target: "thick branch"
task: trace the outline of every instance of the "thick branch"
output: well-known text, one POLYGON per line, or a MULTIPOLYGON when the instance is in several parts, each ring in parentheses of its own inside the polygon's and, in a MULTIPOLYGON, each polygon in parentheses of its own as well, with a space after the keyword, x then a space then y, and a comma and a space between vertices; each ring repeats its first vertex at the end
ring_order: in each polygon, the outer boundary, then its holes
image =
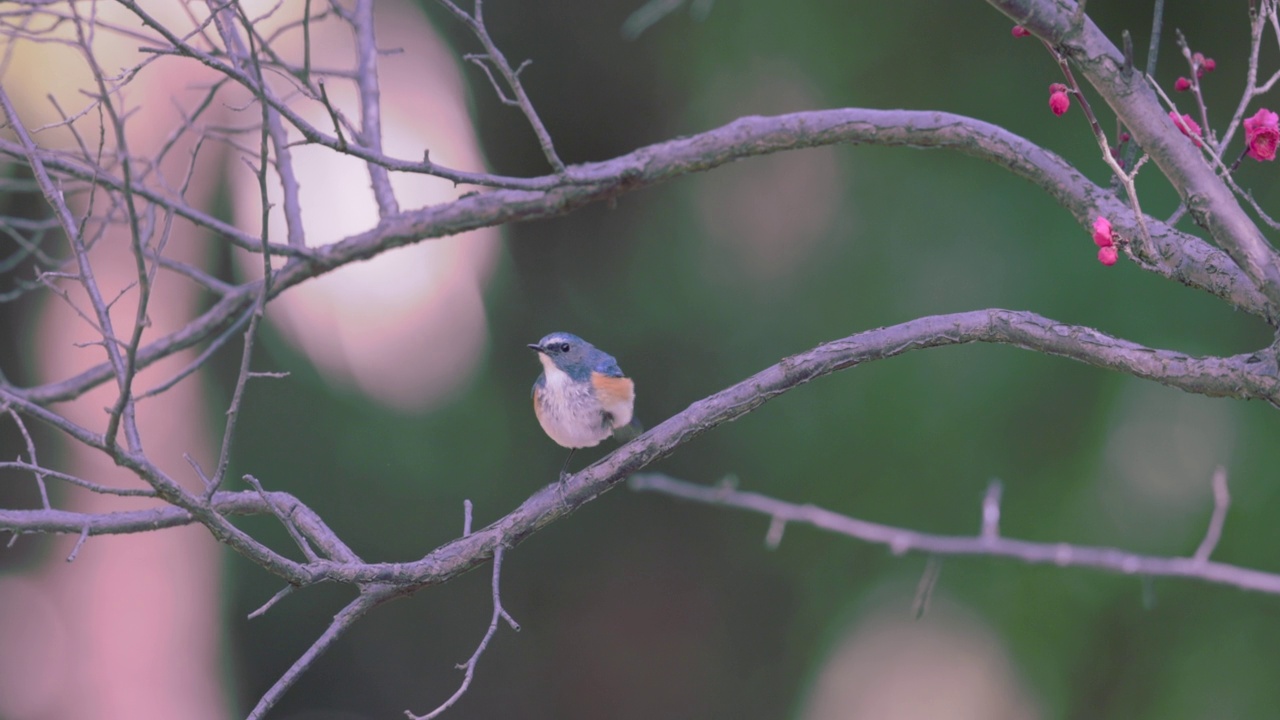
POLYGON ((991 4, 1069 57, 1109 104, 1145 151, 1150 155, 1181 196, 1197 223, 1207 230, 1263 292, 1272 308, 1280 306, 1280 264, 1272 247, 1198 149, 1171 122, 1163 106, 1141 74, 1125 71, 1121 52, 1071 0, 987 0, 991 4))
POLYGON ((1280 403, 1280 385, 1273 356, 1253 355, 1224 358, 1197 358, 1170 351, 1148 348, 1084 327, 1061 324, 1032 313, 995 309, 923 318, 898 325, 862 332, 792 356, 714 395, 701 400, 577 474, 541 489, 508 515, 488 527, 443 545, 418 561, 407 563, 346 563, 327 561, 306 564, 305 571, 312 578, 359 584, 387 582, 409 592, 445 582, 487 561, 500 542, 512 547, 541 528, 565 516, 625 479, 707 430, 740 417, 770 399, 807 382, 842 369, 920 349, 978 342, 1012 345, 1044 354, 1063 356, 1098 367, 1114 369, 1191 392, 1213 396, 1260 397, 1280 403))
MULTIPOLYGON (((352 262, 374 256, 390 248, 512 222, 561 216, 589 203, 606 200, 691 173, 705 171, 741 159, 788 150, 842 143, 952 149, 999 165, 1041 187, 1087 228, 1099 213, 1114 218, 1119 231, 1137 237, 1138 229, 1125 205, 1106 189, 1089 181, 1057 155, 995 125, 948 113, 854 108, 806 112, 770 117, 746 117, 702 134, 649 146, 609 161, 574 166, 570 173, 576 182, 539 190, 501 190, 467 195, 453 202, 399 213, 370 230, 325 247, 307 251, 304 259, 281 270, 273 282, 273 294, 352 262)), ((1182 233, 1150 217, 1147 226, 1163 263, 1157 269, 1168 277, 1223 298, 1236 307, 1276 324, 1280 307, 1269 302, 1226 254, 1190 234, 1182 233)), ((138 350, 140 367, 218 335, 238 319, 253 301, 258 285, 250 282, 229 295, 189 325, 138 350)), ((105 363, 67 380, 13 393, 41 404, 73 398, 111 377, 105 363)))
MULTIPOLYGON (((412 563, 360 563, 350 551, 337 546, 332 533, 303 531, 304 536, 325 550, 330 560, 298 564, 261 552, 253 553, 233 542, 235 547, 259 565, 299 583, 328 580, 359 584, 388 583, 408 592, 444 582, 487 561, 500 541, 513 546, 709 429, 741 417, 773 397, 822 376, 866 362, 888 358, 913 350, 978 342, 1010 345, 1147 378, 1185 391, 1212 396, 1257 397, 1280 403, 1275 357, 1259 354, 1220 358, 1200 358, 1144 347, 1085 327, 1062 324, 1032 313, 992 309, 922 318, 894 326, 866 331, 799 353, 691 406, 577 474, 541 489, 511 513, 486 528, 453 541, 412 563)), ((87 516, 40 510, 0 512, 0 528, 22 532, 80 532, 89 525, 91 534, 140 531, 191 522, 189 512, 176 508, 158 508, 146 515, 87 516)), ((207 513, 272 512, 272 508, 254 493, 216 493, 209 508, 195 508, 201 522, 207 524, 207 513)), ((272 494, 283 499, 272 501, 292 514, 311 512, 289 495, 272 494)), ((48 422, 47 411, 15 401, 14 408, 48 422)), ((317 517, 312 524, 324 528, 317 517)))
MULTIPOLYGON (((1060 324, 1035 314, 993 309, 925 318, 860 333, 799 353, 687 408, 581 472, 543 488, 498 522, 441 546, 418 561, 407 563, 362 563, 306 506, 284 493, 215 493, 208 505, 188 508, 162 507, 149 510, 89 515, 50 510, 0 511, 0 528, 18 532, 61 532, 81 535, 146 531, 198 521, 254 562, 298 585, 330 580, 358 585, 363 592, 260 701, 255 717, 266 711, 318 655, 374 604, 449 580, 490 560, 546 525, 560 519, 703 432, 744 415, 779 394, 836 371, 918 349, 976 342, 1007 344, 1148 378, 1191 392, 1217 396, 1264 397, 1273 402, 1280 400, 1275 357, 1258 355, 1203 359, 1145 347, 1083 327, 1060 324), (270 512, 290 524, 325 556, 297 563, 231 535, 224 514, 270 512)), ((1063 546, 998 540, 994 515, 984 521, 984 532, 976 538, 936 538, 893 528, 887 540, 894 548, 1011 555, 1031 561, 1119 568, 1123 571, 1186 576, 1280 593, 1280 577, 1207 561, 1207 550, 1190 559, 1142 558, 1103 548, 1070 549, 1064 557, 1063 546)), ((11 400, 15 408, 46 421, 56 421, 45 408, 11 400)), ((804 508, 803 519, 811 519, 817 511, 804 508)))

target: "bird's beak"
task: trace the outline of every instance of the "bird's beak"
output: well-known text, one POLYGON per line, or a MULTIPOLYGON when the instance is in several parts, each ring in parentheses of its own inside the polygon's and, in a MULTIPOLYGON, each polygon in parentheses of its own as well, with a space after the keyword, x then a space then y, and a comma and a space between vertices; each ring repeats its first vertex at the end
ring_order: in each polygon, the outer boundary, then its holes
POLYGON ((527 347, 536 352, 541 353, 545 353, 545 351, 540 345, 536 344, 528 344, 527 347))

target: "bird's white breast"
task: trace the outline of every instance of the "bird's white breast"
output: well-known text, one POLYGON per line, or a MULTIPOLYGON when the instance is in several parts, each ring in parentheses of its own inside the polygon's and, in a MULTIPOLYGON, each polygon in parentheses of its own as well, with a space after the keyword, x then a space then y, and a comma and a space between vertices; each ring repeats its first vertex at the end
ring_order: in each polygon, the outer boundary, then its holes
POLYGON ((612 434, 612 427, 606 425, 602 408, 594 397, 589 383, 576 383, 545 356, 540 356, 544 369, 544 386, 540 394, 541 411, 538 418, 543 430, 559 445, 570 448, 593 447, 612 434))

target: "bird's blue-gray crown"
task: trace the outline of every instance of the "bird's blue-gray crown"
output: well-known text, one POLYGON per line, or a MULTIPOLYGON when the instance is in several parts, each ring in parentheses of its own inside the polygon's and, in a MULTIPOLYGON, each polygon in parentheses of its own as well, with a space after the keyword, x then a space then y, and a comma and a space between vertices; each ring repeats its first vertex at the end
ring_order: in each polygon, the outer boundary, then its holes
POLYGON ((622 376, 614 358, 576 335, 565 332, 554 332, 544 337, 537 343, 528 346, 552 361, 556 367, 565 372, 576 380, 586 379, 593 371, 616 377, 622 376))

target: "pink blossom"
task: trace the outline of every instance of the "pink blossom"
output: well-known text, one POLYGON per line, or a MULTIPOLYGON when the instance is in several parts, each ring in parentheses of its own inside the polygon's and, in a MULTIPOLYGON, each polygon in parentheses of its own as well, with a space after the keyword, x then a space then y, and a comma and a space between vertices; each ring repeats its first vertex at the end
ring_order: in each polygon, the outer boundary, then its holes
POLYGON ((1112 266, 1118 261, 1118 252, 1116 247, 1112 246, 1107 246, 1099 249, 1097 255, 1099 262, 1105 266, 1112 266))
POLYGON ((1016 38, 1026 37, 1031 35, 1030 31, 1024 27, 1019 25, 1014 25, 1011 31, 1013 37, 1016 38))
POLYGON ((1054 90, 1051 86, 1051 93, 1049 101, 1049 106, 1052 112, 1057 116, 1061 116, 1066 113, 1070 105, 1070 100, 1068 94, 1065 90, 1065 86, 1057 85, 1055 86, 1064 88, 1061 90, 1054 90))
POLYGON ((1196 147, 1201 147, 1202 145, 1200 138, 1202 130, 1199 126, 1189 115, 1185 114, 1179 116, 1176 112, 1170 111, 1169 116, 1176 126, 1186 135, 1192 139, 1196 147))
POLYGON ((1180 77, 1175 81, 1174 88, 1176 92, 1185 92, 1191 88, 1191 83, 1189 79, 1185 77, 1180 77))
POLYGON ((1094 221, 1092 235, 1095 243, 1099 248, 1111 247, 1113 244, 1113 233, 1112 226, 1109 220, 1105 216, 1100 216, 1094 221))
POLYGON ((1251 117, 1244 120, 1245 135, 1247 148, 1246 153, 1257 161, 1270 161, 1275 159, 1278 145, 1280 145, 1280 115, 1262 107, 1251 117))
POLYGON ((1198 52, 1193 54, 1192 61, 1196 74, 1197 78, 1201 78, 1205 73, 1214 71, 1216 68, 1216 62, 1211 58, 1207 58, 1201 53, 1198 52))

